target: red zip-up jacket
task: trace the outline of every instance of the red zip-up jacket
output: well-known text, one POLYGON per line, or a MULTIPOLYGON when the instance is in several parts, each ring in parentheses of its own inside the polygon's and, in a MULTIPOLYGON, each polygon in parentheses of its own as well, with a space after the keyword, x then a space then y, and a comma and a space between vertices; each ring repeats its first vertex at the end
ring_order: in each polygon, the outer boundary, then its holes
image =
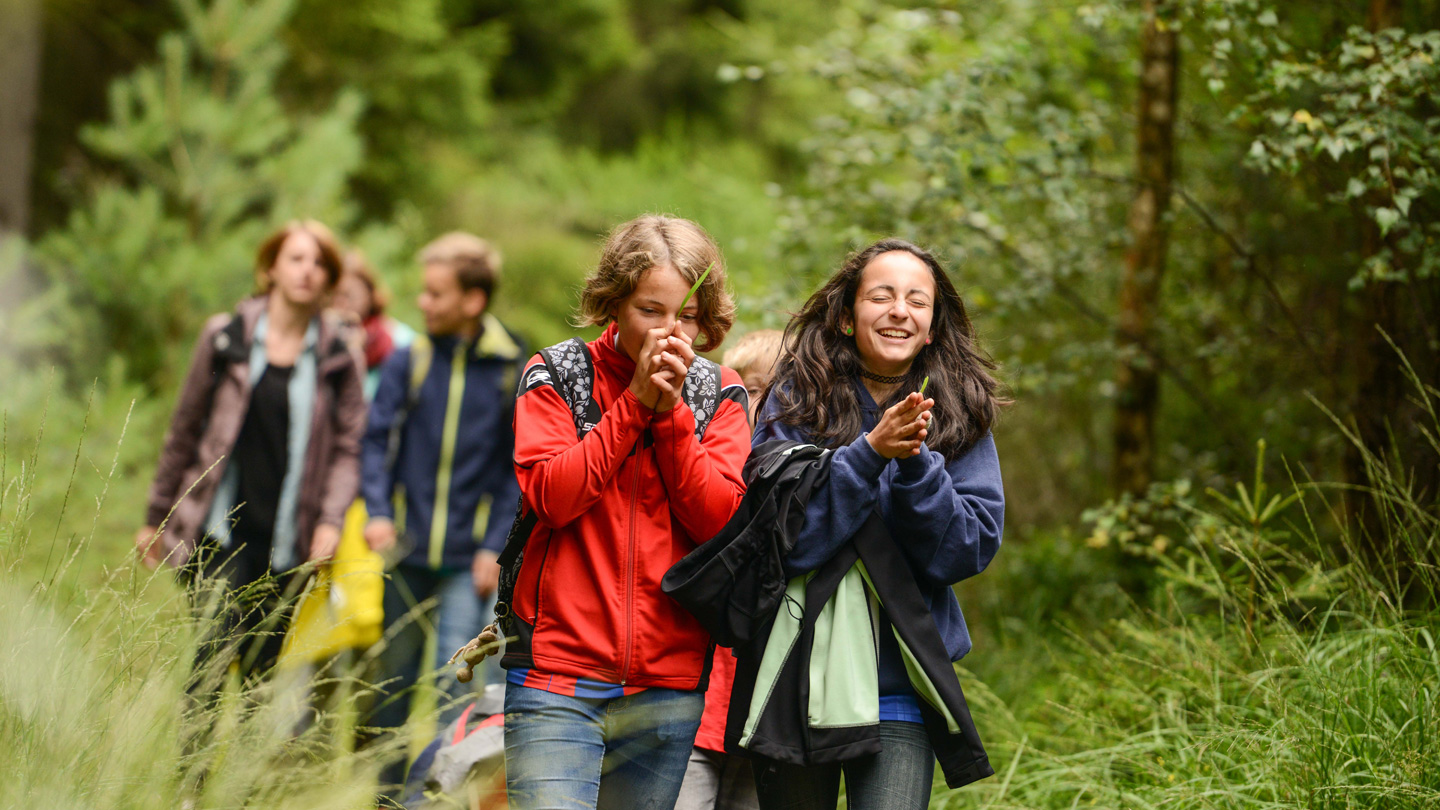
MULTIPOLYGON (((522 392, 515 405, 515 464, 521 492, 539 519, 528 541, 512 599, 520 637, 510 643, 501 664, 631 686, 692 690, 698 688, 708 667, 709 636, 689 613, 661 590, 660 581, 670 566, 722 528, 738 507, 745 488, 740 472, 751 447, 743 384, 737 372, 722 367, 720 401, 702 440, 696 441, 694 415, 683 401, 669 412, 655 413, 628 391, 636 364, 617 348, 615 325, 587 345, 595 367, 593 396, 604 415, 583 440, 578 439, 571 410, 552 386, 541 384, 522 392)), ((544 362, 537 353, 526 367, 544 362)))

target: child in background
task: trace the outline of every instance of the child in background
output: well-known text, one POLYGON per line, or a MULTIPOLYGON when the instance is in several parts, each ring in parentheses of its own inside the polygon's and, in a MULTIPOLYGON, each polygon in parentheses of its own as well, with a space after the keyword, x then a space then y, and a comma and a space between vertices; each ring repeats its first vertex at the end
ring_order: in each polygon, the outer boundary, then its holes
MULTIPOLYGON (((729 649, 716 647, 701 721, 675 810, 753 810, 759 806, 749 758, 725 753, 724 737, 736 660, 729 649)), ((770 379, 782 348, 782 333, 777 330, 760 330, 747 334, 723 355, 723 365, 733 369, 740 375, 748 393, 750 425, 753 429, 762 393, 770 379)))
POLYGON ((416 333, 408 326, 386 315, 389 297, 364 254, 358 250, 351 250, 344 257, 343 273, 334 293, 332 305, 341 313, 355 318, 366 368, 365 392, 367 401, 373 399, 379 380, 381 366, 396 349, 409 347, 416 333))
MULTIPOLYGON (((501 257, 486 241, 466 233, 450 233, 432 242, 419 254, 425 283, 418 304, 425 318, 427 336, 395 351, 383 366, 362 448, 362 488, 369 517, 364 536, 372 549, 399 560, 387 580, 384 598, 387 644, 379 659, 386 696, 368 724, 379 729, 403 727, 410 711, 409 695, 401 694, 418 680, 427 635, 434 635, 436 669, 490 621, 499 570, 497 562, 519 493, 511 460, 514 443, 511 421, 518 370, 526 355, 518 339, 488 312, 498 279, 501 257), (427 616, 415 617, 413 609, 433 598, 439 603, 427 616), (397 527, 395 495, 403 487, 403 520, 397 527)), ((470 688, 442 678, 441 723, 455 719, 470 688)), ((404 772, 399 766, 382 773, 382 784, 399 784, 404 772)))

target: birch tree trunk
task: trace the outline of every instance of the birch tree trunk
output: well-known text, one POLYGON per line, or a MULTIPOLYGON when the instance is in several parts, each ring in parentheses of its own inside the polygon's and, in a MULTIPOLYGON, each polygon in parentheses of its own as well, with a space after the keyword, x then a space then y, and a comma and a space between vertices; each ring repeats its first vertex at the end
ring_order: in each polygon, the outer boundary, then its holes
POLYGON ((1130 240, 1120 284, 1117 341, 1119 360, 1116 376, 1113 483, 1117 493, 1143 493, 1152 481, 1155 450, 1154 426, 1159 394, 1159 373, 1149 355, 1160 306, 1160 290, 1167 257, 1169 229, 1168 218, 1174 172, 1174 130, 1177 94, 1178 45, 1176 33, 1156 14, 1166 0, 1144 0, 1137 124, 1136 190, 1127 221, 1130 240))

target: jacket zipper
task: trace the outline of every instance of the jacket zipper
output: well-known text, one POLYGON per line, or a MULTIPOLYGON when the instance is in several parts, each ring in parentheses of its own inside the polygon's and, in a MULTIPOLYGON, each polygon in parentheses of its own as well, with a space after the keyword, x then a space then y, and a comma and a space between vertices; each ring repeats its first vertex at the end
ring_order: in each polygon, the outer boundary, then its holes
MULTIPOLYGON (((638 499, 638 491, 640 475, 641 452, 636 452, 630 502, 630 516, 627 547, 625 589, 625 650, 620 674, 622 687, 626 685, 630 667, 633 644, 633 607, 634 563, 636 530, 635 523, 638 499)), ((644 438, 642 434, 638 450, 643 451, 644 438)))
POLYGON ((433 504, 427 561, 430 568, 438 570, 442 566, 449 525, 449 504, 455 452, 459 431, 459 419, 466 386, 466 365, 468 350, 463 343, 454 348, 442 431, 441 448, 437 466, 435 500, 433 504))
POLYGON ((545 545, 536 574, 534 597, 534 613, 531 617, 531 623, 532 628, 538 625, 538 618, 540 611, 540 599, 543 574, 548 558, 548 553, 553 534, 553 530, 547 535, 545 545))

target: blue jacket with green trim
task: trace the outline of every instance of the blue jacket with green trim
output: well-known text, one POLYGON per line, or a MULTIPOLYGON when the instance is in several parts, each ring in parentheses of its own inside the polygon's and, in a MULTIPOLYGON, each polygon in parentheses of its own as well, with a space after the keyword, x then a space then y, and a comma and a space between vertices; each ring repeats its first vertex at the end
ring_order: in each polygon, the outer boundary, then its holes
POLYGON ((383 365, 362 446, 362 493, 370 516, 395 519, 405 565, 449 569, 468 568, 476 551, 484 549, 500 553, 512 521, 519 492, 514 470, 512 418, 518 368, 529 352, 496 318, 486 316, 484 330, 476 341, 464 344, 458 337, 430 337, 430 365, 412 396, 410 388, 416 347, 397 349, 383 365), (392 432, 399 438, 392 454, 392 432), (398 433, 392 429, 402 419, 398 433))

